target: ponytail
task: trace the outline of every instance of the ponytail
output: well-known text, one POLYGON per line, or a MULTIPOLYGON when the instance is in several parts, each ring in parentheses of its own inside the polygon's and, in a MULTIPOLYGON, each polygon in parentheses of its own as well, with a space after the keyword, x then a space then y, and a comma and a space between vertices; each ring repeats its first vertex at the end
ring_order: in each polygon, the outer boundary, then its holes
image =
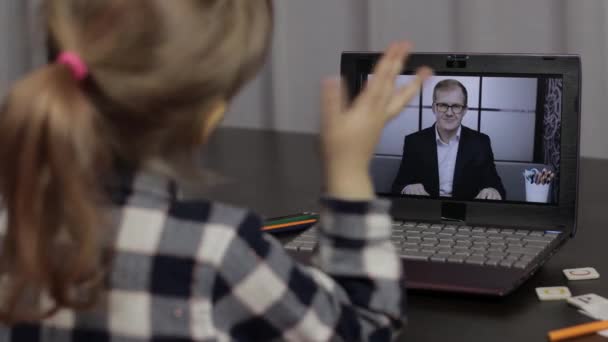
POLYGON ((107 150, 103 145, 99 116, 83 89, 83 84, 74 78, 68 65, 52 64, 42 68, 16 84, 0 111, 0 193, 7 216, 0 266, 1 285, 0 310, 0 321, 9 324, 17 322, 38 320, 50 316, 63 307, 78 309, 87 308, 95 304, 101 285, 101 253, 100 240, 101 216, 98 210, 102 196, 96 181, 107 168, 109 160, 107 150))

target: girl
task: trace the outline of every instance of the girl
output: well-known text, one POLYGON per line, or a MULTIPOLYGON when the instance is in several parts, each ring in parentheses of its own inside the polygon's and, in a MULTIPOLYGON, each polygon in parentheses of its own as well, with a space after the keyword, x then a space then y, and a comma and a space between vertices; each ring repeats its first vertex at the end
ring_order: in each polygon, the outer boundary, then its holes
POLYGON ((0 340, 28 341, 263 340, 364 340, 389 339, 403 319, 402 273, 399 260, 389 241, 391 226, 387 202, 375 199, 367 167, 384 123, 401 111, 430 72, 422 70, 414 83, 394 90, 395 78, 402 69, 409 47, 406 43, 393 44, 377 67, 373 80, 352 104, 347 104, 339 81, 327 80, 323 87, 322 153, 327 194, 321 199, 323 208, 316 268, 296 264, 275 240, 260 233, 261 219, 249 211, 207 201, 182 199, 179 184, 196 170, 196 153, 220 122, 229 101, 260 68, 268 49, 272 27, 272 0, 46 0, 45 13, 51 38, 60 52, 57 60, 30 74, 14 86, 0 112, 0 190, 4 205, 0 292, 0 340))

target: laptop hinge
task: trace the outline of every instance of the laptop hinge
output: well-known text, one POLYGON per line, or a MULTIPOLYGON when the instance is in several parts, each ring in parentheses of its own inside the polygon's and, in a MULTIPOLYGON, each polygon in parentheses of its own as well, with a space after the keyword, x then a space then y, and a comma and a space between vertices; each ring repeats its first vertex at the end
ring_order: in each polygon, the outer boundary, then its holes
POLYGON ((466 222, 466 212, 467 208, 465 203, 446 202, 442 202, 441 211, 441 216, 442 220, 449 221, 466 222))

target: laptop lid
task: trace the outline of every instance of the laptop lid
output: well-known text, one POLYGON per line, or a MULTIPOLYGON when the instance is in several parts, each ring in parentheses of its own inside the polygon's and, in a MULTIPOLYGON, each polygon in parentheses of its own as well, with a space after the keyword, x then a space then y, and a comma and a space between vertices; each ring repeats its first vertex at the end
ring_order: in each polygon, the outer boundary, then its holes
MULTIPOLYGON (((385 128, 373 159, 371 170, 378 195, 393 199, 393 215, 397 218, 417 220, 454 220, 474 224, 509 225, 543 229, 552 228, 574 234, 576 225, 579 149, 581 66, 580 57, 570 55, 436 54, 413 54, 397 82, 403 84, 408 82, 417 68, 425 65, 435 69, 435 75, 424 85, 419 94, 402 113, 385 128)), ((355 97, 372 75, 373 67, 380 55, 376 53, 343 53, 341 70, 351 96, 355 97)))

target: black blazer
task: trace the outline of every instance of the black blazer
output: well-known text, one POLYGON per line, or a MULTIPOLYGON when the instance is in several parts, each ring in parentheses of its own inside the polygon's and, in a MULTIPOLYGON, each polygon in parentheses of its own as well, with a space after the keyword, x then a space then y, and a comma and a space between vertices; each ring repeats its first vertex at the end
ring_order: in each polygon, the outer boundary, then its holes
MULTIPOLYGON (((502 198, 506 199, 506 192, 496 170, 490 139, 487 135, 462 126, 455 168, 452 197, 456 199, 470 200, 475 198, 483 188, 494 188, 501 194, 502 198)), ((393 194, 400 194, 404 187, 411 184, 421 183, 429 194, 434 197, 439 197, 439 175, 437 155, 437 147, 435 125, 431 127, 406 136, 404 140, 403 156, 398 173, 393 183, 392 190, 393 194)))

